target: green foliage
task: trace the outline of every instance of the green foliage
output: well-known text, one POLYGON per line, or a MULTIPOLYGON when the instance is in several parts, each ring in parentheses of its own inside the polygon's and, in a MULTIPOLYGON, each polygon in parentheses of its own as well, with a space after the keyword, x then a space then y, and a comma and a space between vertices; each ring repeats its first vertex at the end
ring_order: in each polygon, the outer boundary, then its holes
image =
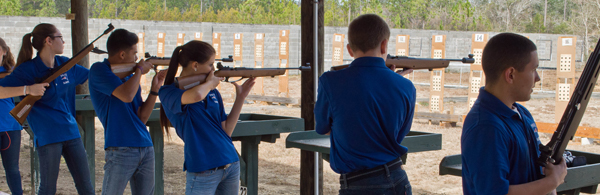
POLYGON ((0 2, 0 15, 21 15, 22 13, 21 9, 21 5, 19 1, 17 0, 3 0, 1 1, 0 2))
MULTIPOLYGON (((326 26, 347 26, 352 19, 362 14, 371 13, 378 14, 387 21, 391 28, 428 29, 467 31, 513 31, 535 33, 550 33, 567 34, 576 33, 582 35, 587 32, 582 28, 587 28, 593 37, 600 33, 598 29, 599 14, 594 12, 589 16, 582 14, 581 9, 588 7, 592 10, 600 8, 596 0, 547 0, 547 11, 544 15, 544 0, 531 1, 513 0, 357 0, 325 0, 324 5, 324 21, 326 26), (587 25, 582 25, 583 21, 588 21, 587 25)), ((300 0, 115 0, 87 0, 89 8, 89 18, 96 18, 172 21, 230 23, 299 25, 301 16, 300 0)), ((9 15, 61 17, 70 11, 70 0, 0 0, 0 15, 9 15)))

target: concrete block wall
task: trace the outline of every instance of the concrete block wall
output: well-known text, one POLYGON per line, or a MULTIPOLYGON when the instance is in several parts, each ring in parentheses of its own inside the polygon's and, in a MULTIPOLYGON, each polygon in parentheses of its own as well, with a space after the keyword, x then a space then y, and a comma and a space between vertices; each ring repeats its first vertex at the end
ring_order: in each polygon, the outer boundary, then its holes
MULTIPOLYGON (((166 33, 165 42, 165 56, 171 56, 172 52, 176 48, 177 33, 185 33, 185 42, 193 40, 196 32, 203 32, 203 41, 212 43, 212 32, 221 33, 221 57, 226 57, 233 54, 233 39, 234 33, 243 33, 243 67, 254 67, 254 33, 265 33, 265 67, 278 67, 279 61, 278 49, 279 45, 279 30, 290 30, 289 45, 290 51, 289 67, 300 67, 300 49, 301 45, 300 38, 300 25, 260 25, 182 22, 129 20, 97 19, 89 19, 89 36, 90 42, 101 34, 110 22, 117 28, 123 28, 136 33, 145 32, 145 51, 155 56, 157 52, 157 33, 162 32, 166 33)), ((397 29, 391 29, 390 43, 387 50, 393 53, 395 49, 396 35, 401 34, 410 35, 410 50, 409 54, 411 57, 426 58, 431 58, 431 40, 433 35, 446 35, 446 58, 459 58, 466 57, 471 51, 471 38, 473 33, 482 33, 489 34, 490 38, 499 33, 496 32, 479 32, 397 29)), ((0 35, 7 43, 16 57, 20 48, 23 35, 32 31, 34 26, 40 23, 51 23, 57 26, 63 34, 66 42, 64 56, 72 56, 71 46, 70 21, 63 18, 6 16, 0 16, 0 35)), ((538 53, 540 57, 540 67, 556 67, 557 61, 556 51, 558 37, 568 35, 542 34, 535 34, 523 33, 527 36, 538 46, 538 53)), ((326 71, 330 68, 332 59, 332 42, 334 33, 346 34, 344 42, 348 44, 347 27, 325 27, 325 48, 324 55, 326 71)), ((583 46, 582 37, 577 37, 577 61, 582 61, 583 46)), ((90 63, 101 61, 107 55, 90 54, 90 63)), ((96 46, 105 50, 107 35, 97 42, 96 46)), ((351 60, 352 58, 344 48, 344 59, 351 60)), ((585 62, 577 62, 579 67, 584 66, 585 62)), ((298 71, 290 71, 291 75, 298 74, 298 71)))

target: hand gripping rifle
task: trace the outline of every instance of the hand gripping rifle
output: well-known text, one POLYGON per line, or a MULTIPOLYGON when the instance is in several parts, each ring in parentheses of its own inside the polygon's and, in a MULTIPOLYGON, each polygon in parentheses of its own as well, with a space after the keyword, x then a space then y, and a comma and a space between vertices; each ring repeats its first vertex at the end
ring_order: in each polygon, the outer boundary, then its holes
MULTIPOLYGON (((217 70, 213 73, 217 77, 225 77, 225 82, 236 82, 242 80, 243 78, 258 77, 266 77, 270 76, 272 77, 285 74, 287 70, 297 70, 306 71, 312 69, 308 66, 302 66, 295 68, 245 68, 241 67, 237 68, 225 67, 219 62, 217 65, 217 70), (240 79, 233 81, 229 81, 229 77, 241 77, 240 79)), ((179 77, 176 81, 179 88, 186 90, 205 82, 207 74, 199 74, 197 75, 192 75, 184 77, 179 77)))
MULTIPOLYGON (((115 27, 111 24, 109 24, 107 29, 97 38, 85 47, 70 59, 61 66, 53 68, 49 74, 45 77, 36 79, 36 83, 49 83, 53 81, 57 78, 62 74, 66 72, 76 65, 76 63, 82 60, 88 53, 92 51, 94 47, 93 44, 95 42, 104 35, 105 35, 112 31, 115 27)), ((28 95, 20 101, 10 112, 11 116, 12 116, 21 124, 23 124, 31 109, 35 102, 39 100, 42 96, 28 95)))
MULTIPOLYGON (((427 69, 431 70, 435 68, 444 68, 448 67, 451 61, 456 61, 464 63, 469 63, 471 64, 475 62, 475 59, 473 58, 473 54, 468 54, 468 58, 456 59, 444 59, 422 58, 415 58, 403 56, 393 56, 388 54, 386 61, 386 66, 391 68, 392 64, 396 66, 396 68, 413 69, 427 69)), ((334 71, 335 70, 340 70, 349 67, 349 64, 345 64, 347 65, 332 66, 330 70, 334 71)))
POLYGON ((592 94, 595 85, 597 81, 600 68, 599 61, 600 63, 600 40, 599 40, 594 50, 591 54, 588 60, 579 80, 560 121, 550 141, 546 145, 540 144, 541 156, 536 160, 539 165, 545 166, 548 161, 554 164, 559 164, 561 159, 569 141, 572 139, 576 132, 592 94))
MULTIPOLYGON (((127 76, 131 75, 135 70, 137 63, 127 63, 123 64, 111 64, 111 68, 112 72, 120 78, 124 78, 127 76)), ((147 51, 145 54, 145 61, 150 63, 154 65, 154 67, 155 71, 157 66, 168 66, 170 62, 171 57, 161 57, 151 56, 147 51)), ((233 62, 233 56, 231 55, 227 57, 229 58, 216 59, 216 61, 231 62, 233 62)))

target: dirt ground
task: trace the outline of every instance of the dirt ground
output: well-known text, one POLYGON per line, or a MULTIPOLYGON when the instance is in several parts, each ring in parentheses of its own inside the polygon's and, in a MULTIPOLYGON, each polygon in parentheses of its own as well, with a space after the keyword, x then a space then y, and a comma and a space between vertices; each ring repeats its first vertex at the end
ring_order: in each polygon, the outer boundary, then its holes
MULTIPOLYGON (((456 176, 440 176, 438 166, 443 157, 460 153, 461 123, 456 127, 446 128, 435 125, 429 125, 427 121, 415 120, 411 130, 438 133, 442 134, 442 150, 416 153, 409 153, 407 161, 406 169, 415 194, 462 194, 461 179, 456 176)), ((259 153, 259 194, 298 194, 300 186, 300 149, 285 149, 285 140, 288 134, 282 134, 275 144, 261 142, 259 153)), ((183 160, 183 142, 175 136, 165 142, 165 168, 164 172, 165 194, 184 194, 185 189, 185 174, 182 170, 183 160)), ((243 113, 256 113, 287 116, 300 117, 300 110, 299 106, 270 105, 248 102, 243 109, 243 113)), ((532 99, 526 105, 538 122, 554 122, 554 98, 532 99)), ((104 159, 104 133, 100 122, 96 120, 96 190, 99 195, 102 184, 104 159)), ((30 184, 31 178, 30 171, 29 136, 23 131, 21 148, 20 167, 25 194, 32 190, 30 184)), ((58 194, 76 194, 73 181, 63 160, 58 181, 58 194)), ((339 188, 338 179, 339 175, 332 171, 328 163, 324 161, 324 194, 336 194, 339 188)), ((589 104, 582 124, 594 127, 600 127, 600 122, 591 117, 600 114, 600 100, 593 98, 589 104)), ((460 73, 447 73, 446 78, 446 84, 467 86, 468 80, 468 73, 463 73, 461 78, 460 73)), ((278 78, 265 78, 264 84, 265 94, 271 96, 278 96, 278 78)), ((300 98, 300 76, 290 76, 290 97, 295 98, 300 98)), ((600 153, 600 145, 582 145, 578 142, 570 142, 569 149, 600 153)), ((464 114, 468 113, 467 102, 446 102, 445 108, 454 107, 455 114, 464 114)), ((220 89, 225 99, 226 106, 231 106, 233 101, 232 97, 233 89, 230 84, 222 84, 220 89)), ((414 83, 428 83, 429 72, 416 72, 414 83)), ((467 89, 447 89, 445 95, 447 97, 467 95, 467 89)), ((553 90, 554 79, 548 79, 549 75, 546 69, 543 90, 553 90)), ((0 191, 8 192, 4 170, 0 168, 0 191)), ((418 98, 428 97, 429 86, 421 86, 417 85, 418 98)), ((551 135, 541 133, 542 143, 547 143, 551 135)), ((418 103, 419 110, 424 111, 428 108, 418 103)), ((240 149, 240 142, 234 142, 236 148, 240 149)), ((129 188, 125 193, 130 194, 129 188)))

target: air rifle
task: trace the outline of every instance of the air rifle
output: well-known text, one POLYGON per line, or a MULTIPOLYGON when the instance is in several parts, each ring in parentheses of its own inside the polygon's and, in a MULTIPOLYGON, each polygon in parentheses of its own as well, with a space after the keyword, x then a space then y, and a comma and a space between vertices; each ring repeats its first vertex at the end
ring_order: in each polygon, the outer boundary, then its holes
POLYGON ((545 166, 547 161, 557 165, 563 156, 565 150, 569 142, 575 134, 582 118, 598 78, 598 74, 600 70, 600 40, 599 40, 594 50, 589 57, 589 58, 573 93, 557 127, 550 141, 546 145, 540 144, 540 149, 541 153, 536 162, 540 165, 545 166))
MULTIPOLYGON (((451 61, 456 61, 464 63, 469 63, 471 64, 475 62, 475 59, 473 58, 473 54, 468 54, 468 58, 456 59, 444 59, 422 58, 415 58, 403 56, 393 56, 388 54, 386 61, 386 67, 390 67, 394 64, 396 68, 413 69, 427 69, 431 70, 435 68, 444 68, 448 67, 451 61)), ((334 71, 335 70, 340 70, 349 67, 349 64, 344 64, 346 65, 332 66, 330 70, 334 71)))
MULTIPOLYGON (((98 39, 112 31, 115 27, 110 23, 107 28, 103 33, 61 66, 53 68, 49 74, 45 77, 36 79, 36 83, 49 83, 53 81, 57 78, 62 74, 66 72, 76 65, 76 63, 82 60, 88 53, 92 51, 94 47, 93 45, 98 39)), ((11 116, 12 116, 21 124, 23 124, 31 109, 35 102, 42 98, 42 96, 28 95, 20 101, 10 112, 11 116)))
MULTIPOLYGON (((123 78, 127 76, 132 74, 135 70, 136 64, 138 63, 126 63, 124 64, 112 64, 111 67, 112 72, 120 78, 123 78)), ((145 61, 155 65, 155 70, 157 66, 168 66, 170 62, 171 57, 161 57, 151 56, 147 51, 145 54, 145 61)), ((227 57, 229 58, 216 59, 216 61, 231 62, 233 62, 233 56, 231 55, 227 57)))
MULTIPOLYGON (((244 78, 257 77, 266 77, 270 76, 272 77, 285 74, 287 70, 297 70, 306 71, 312 69, 308 66, 303 66, 295 68, 246 68, 240 67, 236 68, 226 67, 219 62, 217 65, 217 70, 213 73, 217 77, 225 77, 225 82, 236 82, 244 78), (229 81, 229 77, 240 77, 240 79, 233 81, 229 81)), ((176 81, 179 88, 186 90, 205 82, 207 74, 198 74, 184 77, 179 77, 176 81)))

